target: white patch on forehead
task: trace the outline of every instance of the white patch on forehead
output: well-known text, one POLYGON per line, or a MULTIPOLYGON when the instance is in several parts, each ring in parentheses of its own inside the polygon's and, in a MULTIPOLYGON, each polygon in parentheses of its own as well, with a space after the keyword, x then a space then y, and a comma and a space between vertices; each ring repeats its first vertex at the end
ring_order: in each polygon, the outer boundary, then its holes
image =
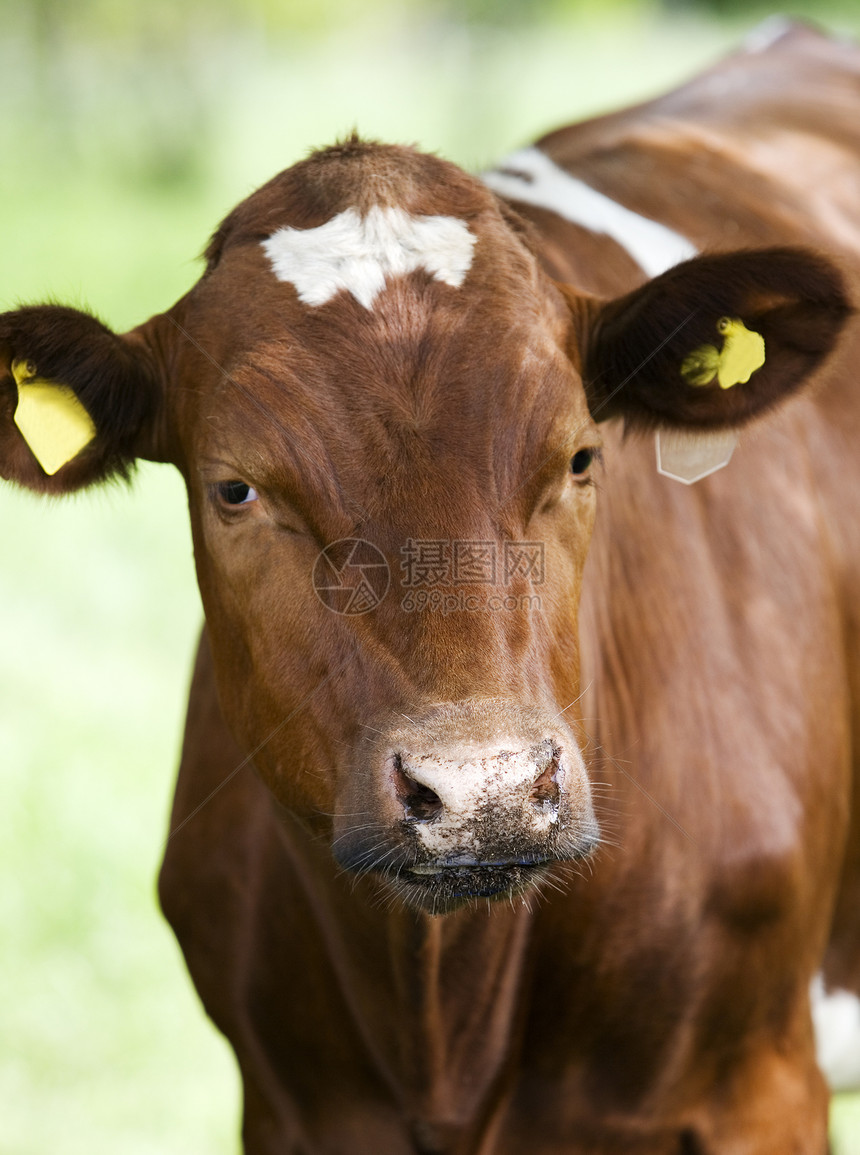
POLYGON ((301 301, 312 306, 323 305, 342 290, 347 290, 368 310, 389 277, 403 275, 424 268, 434 279, 459 288, 471 266, 476 238, 464 221, 445 215, 415 216, 395 207, 374 206, 364 215, 350 207, 319 227, 307 229, 283 227, 261 243, 278 280, 293 283, 301 301))
POLYGON ((640 215, 614 201, 558 167, 546 154, 533 146, 507 156, 498 168, 482 174, 483 183, 504 197, 551 210, 563 218, 588 230, 608 236, 621 245, 649 276, 655 276, 681 262, 697 255, 696 247, 685 237, 658 222, 640 215))
POLYGON ((860 1000, 854 993, 837 988, 827 991, 820 973, 812 981, 810 993, 818 1063, 832 1091, 857 1090, 860 1086, 860 1000))

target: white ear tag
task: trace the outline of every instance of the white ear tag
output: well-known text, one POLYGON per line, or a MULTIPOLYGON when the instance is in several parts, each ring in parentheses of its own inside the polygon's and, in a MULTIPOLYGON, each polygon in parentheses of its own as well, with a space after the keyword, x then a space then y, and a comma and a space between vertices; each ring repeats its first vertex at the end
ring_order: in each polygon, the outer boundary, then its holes
POLYGON ((17 360, 10 366, 18 388, 18 403, 14 416, 14 421, 31 450, 46 474, 52 475, 71 460, 95 438, 97 432, 91 417, 71 388, 36 378, 36 368, 24 360, 17 360))
POLYGON ((713 432, 666 430, 657 430, 655 437, 658 473, 689 485, 726 466, 731 458, 737 442, 737 433, 733 430, 713 432))

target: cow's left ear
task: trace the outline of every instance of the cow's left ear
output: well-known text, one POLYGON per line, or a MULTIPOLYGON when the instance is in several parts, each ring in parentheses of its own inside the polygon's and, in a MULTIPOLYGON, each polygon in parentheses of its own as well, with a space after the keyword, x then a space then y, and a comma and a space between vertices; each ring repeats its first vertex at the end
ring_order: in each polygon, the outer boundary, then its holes
POLYGON ((641 428, 714 429, 741 426, 799 389, 833 348, 851 310, 840 271, 825 258, 801 249, 772 249, 704 256, 680 264, 616 301, 586 304, 579 339, 584 343, 583 374, 590 410, 596 421, 622 415, 629 426, 641 428))
POLYGON ((123 336, 117 335, 88 313, 56 305, 30 306, 0 315, 0 476, 39 492, 59 494, 72 491, 115 475, 125 476, 134 458, 166 459, 159 432, 163 405, 163 383, 153 338, 154 321, 123 336))

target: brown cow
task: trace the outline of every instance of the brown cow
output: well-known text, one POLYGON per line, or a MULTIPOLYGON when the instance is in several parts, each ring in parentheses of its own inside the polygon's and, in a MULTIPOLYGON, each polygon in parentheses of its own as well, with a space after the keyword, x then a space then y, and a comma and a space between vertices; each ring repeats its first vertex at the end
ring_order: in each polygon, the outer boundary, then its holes
POLYGON ((860 542, 860 395, 854 385, 849 290, 860 254, 860 58, 856 50, 797 29, 755 52, 745 51, 662 101, 554 134, 479 181, 435 157, 353 139, 313 155, 250 196, 216 231, 202 279, 175 307, 122 337, 70 308, 35 306, 0 317, 0 461, 5 477, 45 493, 64 493, 125 470, 136 456, 174 463, 186 479, 207 628, 198 658, 161 896, 207 1010, 235 1047, 244 1079, 247 1152, 656 1155, 824 1155, 828 1094, 816 1060, 809 989, 860 991, 860 843, 849 806, 860 672, 857 655, 860 542), (726 468, 689 488, 656 472, 652 432, 660 431, 664 473, 693 445, 708 470, 726 455, 725 434, 761 416, 726 468))

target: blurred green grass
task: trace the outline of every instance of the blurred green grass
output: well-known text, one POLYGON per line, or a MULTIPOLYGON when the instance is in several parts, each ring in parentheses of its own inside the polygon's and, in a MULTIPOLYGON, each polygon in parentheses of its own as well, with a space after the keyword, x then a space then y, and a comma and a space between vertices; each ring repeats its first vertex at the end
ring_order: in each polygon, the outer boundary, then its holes
MULTIPOLYGON (((0 568, 0 924, 0 1150, 6 1155, 233 1153, 237 1148, 239 1097, 233 1057, 200 1010, 172 938, 156 909, 153 888, 167 822, 193 644, 200 620, 182 484, 169 468, 145 465, 130 491, 117 486, 57 503, 0 488, 3 558, 0 568)), ((751 19, 718 23, 700 11, 617 2, 607 7, 544 3, 534 24, 507 18, 491 23, 456 18, 456 5, 376 3, 368 9, 331 0, 288 21, 272 3, 251 6, 241 24, 226 1, 205 10, 155 4, 140 27, 111 4, 89 1, 77 23, 56 5, 40 0, 33 21, 9 19, 0 54, 6 84, 0 94, 0 307, 49 298, 92 308, 115 328, 127 328, 173 302, 199 275, 195 258, 220 216, 259 183, 306 152, 357 126, 364 134, 420 144, 475 169, 556 124, 649 95, 688 76, 737 40, 751 19)), ((860 1154, 860 1098, 841 1099, 834 1112, 838 1155, 860 1154)), ((834 17, 838 28, 852 29, 851 9, 834 17)))

